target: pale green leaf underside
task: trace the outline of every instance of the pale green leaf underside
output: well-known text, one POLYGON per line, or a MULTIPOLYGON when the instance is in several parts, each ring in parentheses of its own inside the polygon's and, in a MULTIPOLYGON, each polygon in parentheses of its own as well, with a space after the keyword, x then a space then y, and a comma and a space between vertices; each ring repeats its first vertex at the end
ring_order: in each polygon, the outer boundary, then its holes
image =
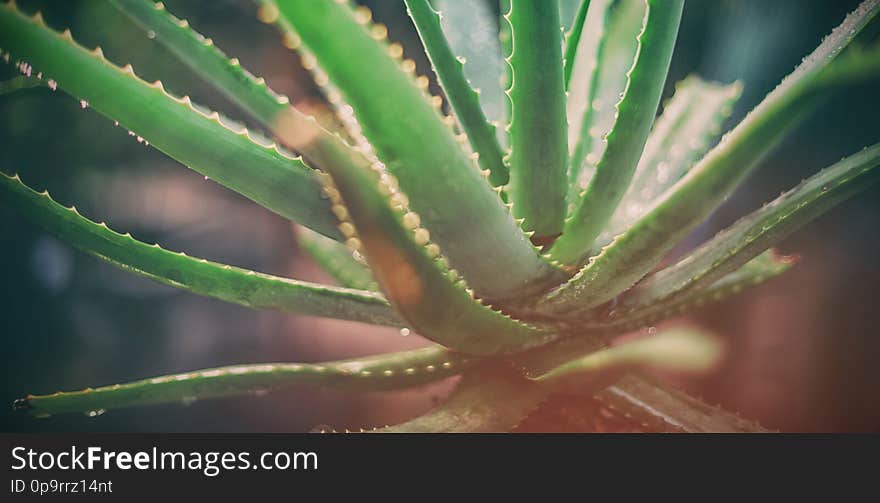
POLYGON ((646 5, 643 0, 627 0, 616 3, 612 0, 596 0, 589 3, 578 45, 567 47, 567 59, 571 58, 567 83, 568 97, 566 107, 570 161, 568 172, 567 214, 573 213, 579 195, 585 189, 605 148, 604 136, 611 130, 615 121, 616 105, 620 100, 627 83, 627 73, 632 68, 638 45, 638 37, 642 31, 646 5))
POLYGON ((253 308, 274 308, 297 314, 350 320, 378 324, 400 326, 401 322, 382 296, 374 292, 329 286, 274 276, 200 259, 135 240, 130 234, 120 234, 79 214, 75 209, 65 207, 52 200, 47 192, 39 193, 24 185, 18 177, 0 174, 0 198, 28 218, 69 244, 123 269, 180 289, 253 308))
POLYGON ((693 329, 675 328, 660 333, 591 353, 583 357, 571 360, 547 372, 529 377, 534 380, 543 382, 564 383, 579 387, 592 382, 601 382, 625 371, 642 366, 647 366, 681 372, 704 372, 712 368, 720 359, 722 352, 722 345, 718 338, 693 329))
POLYGON ((589 253, 593 243, 610 218, 627 189, 640 158, 657 110, 674 48, 683 7, 683 0, 648 0, 633 66, 627 74, 625 92, 616 106, 616 117, 613 127, 606 137, 606 146, 586 189, 579 197, 572 214, 566 219, 563 233, 550 250, 551 257, 570 265, 578 265, 589 253))

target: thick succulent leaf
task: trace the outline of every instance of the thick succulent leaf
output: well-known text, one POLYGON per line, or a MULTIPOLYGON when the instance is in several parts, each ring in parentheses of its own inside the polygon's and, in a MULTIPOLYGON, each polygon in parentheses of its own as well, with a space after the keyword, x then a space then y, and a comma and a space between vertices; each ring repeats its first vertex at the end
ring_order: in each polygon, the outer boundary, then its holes
POLYGON ((378 285, 373 277, 372 272, 358 252, 352 252, 346 245, 303 227, 297 227, 297 241, 301 248, 307 252, 315 261, 343 287, 362 290, 377 291, 378 285))
POLYGON ((570 64, 571 75, 567 81, 568 98, 566 112, 569 125, 568 142, 571 155, 568 176, 567 215, 573 212, 580 193, 586 188, 605 147, 604 137, 612 128, 616 119, 616 105, 620 100, 628 81, 627 74, 632 67, 638 47, 638 38, 643 28, 646 4, 643 0, 597 0, 590 3, 578 45, 567 48, 567 52, 572 53, 570 64))
POLYGON ((93 414, 120 408, 178 402, 188 403, 200 399, 251 393, 260 393, 296 385, 308 385, 347 390, 370 391, 390 390, 412 387, 439 380, 457 374, 474 365, 475 360, 434 346, 417 350, 319 363, 272 363, 239 365, 213 368, 70 392, 61 392, 45 395, 30 395, 15 402, 14 408, 38 416, 78 412, 93 414))
POLYGON ((789 270, 795 262, 794 258, 779 256, 772 250, 768 250, 710 285, 702 288, 688 288, 661 300, 644 298, 647 304, 637 304, 629 299, 609 310, 603 318, 598 321, 586 321, 581 325, 584 330, 611 334, 638 329, 693 310, 710 303, 721 301, 746 289, 763 283, 789 270))
POLYGON ((39 14, 30 17, 18 12, 13 4, 4 4, 0 9, 0 47, 32 65, 56 86, 82 100, 83 107, 87 105, 113 119, 139 137, 181 163, 275 212, 329 236, 336 236, 335 219, 326 200, 321 197, 320 185, 314 172, 299 159, 278 149, 276 145, 254 137, 246 128, 228 124, 218 115, 193 106, 188 97, 176 98, 167 93, 159 80, 150 84, 137 77, 130 65, 120 68, 107 61, 99 48, 90 51, 76 44, 68 30, 58 34, 47 27, 39 14))
POLYGON ((561 232, 565 210, 566 176, 568 163, 567 130, 558 3, 554 0, 511 0, 508 11, 502 14, 511 34, 511 50, 506 60, 510 68, 510 79, 506 90, 511 106, 511 118, 508 128, 510 143, 510 179, 508 193, 513 204, 514 216, 524 219, 523 226, 529 231, 534 231, 536 239, 554 237, 561 232))
POLYGON ((39 193, 24 185, 18 177, 0 174, 0 198, 51 233, 81 250, 123 269, 180 289, 253 308, 278 308, 292 313, 398 326, 402 324, 383 297, 377 293, 299 281, 256 272, 192 257, 138 241, 129 234, 120 234, 109 229, 105 223, 98 224, 80 215, 75 208, 67 208, 52 200, 47 192, 39 193))
POLYGON ((326 192, 335 206, 347 208, 340 214, 343 221, 339 228, 349 238, 348 244, 356 250, 362 251, 382 289, 396 309, 419 334, 452 349, 473 354, 489 354, 506 353, 543 344, 558 336, 555 331, 525 324, 494 310, 477 299, 454 270, 449 269, 438 245, 431 242, 431 234, 422 226, 419 214, 408 209, 409 198, 399 190, 397 180, 378 163, 368 165, 363 157, 344 149, 335 149, 329 144, 321 144, 314 154, 318 162, 329 167, 332 180, 327 180, 326 192))
POLYGON ((656 382, 648 378, 632 374, 624 377, 614 385, 596 393, 594 397, 614 413, 639 423, 646 431, 663 432, 702 433, 767 433, 765 429, 755 422, 743 419, 719 407, 710 405, 687 394, 656 382))
POLYGON ((627 293, 624 305, 649 305, 690 288, 699 288, 713 283, 728 273, 737 269, 796 230, 843 201, 865 189, 880 179, 880 143, 844 159, 804 181, 798 186, 740 220, 705 243, 679 262, 648 277, 627 293))
POLYGON ((571 21, 570 25, 566 28, 563 68, 565 87, 568 91, 575 58, 583 32, 590 5, 590 0, 578 0, 577 2, 566 0, 560 0, 560 16, 563 23, 570 17, 571 21), (578 4, 577 10, 570 13, 567 11, 576 3, 578 4))
POLYGON ((565 264, 578 265, 610 218, 628 187, 651 129, 663 89, 678 31, 684 0, 648 0, 645 16, 634 63, 628 74, 628 81, 621 100, 616 106, 617 117, 611 130, 606 137, 606 148, 586 189, 580 196, 573 213, 566 221, 562 236, 556 241, 550 251, 551 256, 565 264))
POLYGON ((591 353, 585 356, 573 359, 547 371, 531 376, 533 380, 551 383, 563 383, 579 387, 589 383, 604 382, 612 379, 621 373, 642 366, 649 366, 666 370, 693 372, 705 372, 718 363, 722 353, 722 344, 718 338, 697 330, 685 328, 674 328, 655 335, 640 338, 636 340, 591 353))
POLYGON ((212 41, 191 28, 186 20, 178 19, 166 10, 163 3, 150 0, 111 0, 111 4, 131 19, 144 30, 148 32, 149 36, 165 47, 185 64, 255 118, 270 128, 276 123, 276 117, 290 106, 288 98, 277 94, 267 87, 265 80, 251 74, 241 66, 237 59, 229 59, 212 41))
MULTIPOLYGON (((337 142, 329 130, 338 131, 341 125, 346 126, 346 133, 360 145, 366 143, 358 132, 359 127, 349 114, 340 113, 339 121, 330 117, 319 108, 313 109, 314 117, 307 115, 290 105, 288 97, 277 94, 269 88, 263 78, 254 76, 242 67, 237 58, 230 59, 209 39, 203 36, 190 27, 187 21, 178 19, 165 10, 164 4, 146 0, 115 0, 114 5, 131 18, 171 52, 185 65, 191 68, 209 84, 222 93, 259 121, 285 146, 295 148, 308 157, 313 142, 337 142)), ((326 80, 326 76, 317 65, 303 63, 315 76, 316 84, 324 87, 338 112, 345 108, 340 106, 338 94, 326 80)), ((287 45, 294 44, 289 26, 281 25, 287 45)), ((278 18, 277 8, 272 2, 266 1, 263 6, 270 10, 274 9, 274 16, 278 18)))
POLYGON ((880 0, 867 0, 852 13, 773 91, 676 184, 671 188, 632 226, 623 234, 617 237, 565 284, 548 294, 544 300, 544 310, 557 313, 577 310, 584 311, 610 300, 633 285, 646 274, 689 232, 701 222, 730 194, 759 161, 812 107, 819 95, 815 91, 827 89, 823 84, 823 75, 831 66, 832 75, 834 59, 847 45, 875 16, 880 8, 880 0))
POLYGON ((594 252, 599 250, 643 215, 653 201, 681 178, 706 151, 719 134, 722 123, 729 116, 733 105, 741 94, 742 84, 722 85, 704 81, 697 76, 691 76, 678 83, 675 93, 664 109, 647 141, 644 151, 630 185, 613 216, 593 247, 594 252))
MULTIPOLYGON (((479 94, 479 101, 486 117, 492 124, 499 124, 505 120, 505 97, 501 85, 504 71, 504 67, 499 38, 499 24, 497 16, 489 2, 462 2, 458 0, 433 0, 434 9, 441 13, 441 27, 454 55, 464 59, 463 70, 466 78, 479 94)), ((500 142, 504 138, 503 128, 497 127, 496 135, 500 142)))
POLYGON ((468 373, 462 379, 457 388, 443 404, 422 416, 399 425, 373 430, 380 433, 412 433, 425 432, 448 433, 475 433, 508 432, 522 422, 546 397, 552 388, 528 380, 511 370, 493 366, 468 373))
MULTIPOLYGON (((262 77, 256 77, 242 67, 237 58, 229 59, 214 43, 191 28, 187 21, 178 19, 165 10, 164 4, 146 0, 115 0, 114 4, 148 32, 158 42, 164 46, 184 64, 192 69, 209 84, 222 93, 259 121, 280 141, 287 147, 298 148, 308 158, 310 145, 316 141, 335 141, 329 130, 340 130, 339 122, 317 107, 309 113, 315 113, 314 118, 291 106, 288 98, 277 94, 269 88, 262 77)), ((328 97, 338 105, 338 100, 321 69, 315 65, 306 64, 315 76, 316 84, 324 86, 328 92, 328 97)), ((341 113, 339 119, 347 128, 348 135, 360 142, 361 137, 353 128, 358 127, 345 121, 349 117, 341 113)), ((265 6, 274 7, 271 2, 265 2, 265 6)), ((288 34, 287 43, 292 43, 288 34)))
POLYGON ((416 27, 439 81, 463 131, 467 136, 473 151, 479 154, 478 162, 481 168, 490 171, 489 181, 494 187, 506 184, 508 180, 508 171, 502 160, 502 151, 496 135, 495 126, 488 122, 480 105, 480 97, 467 81, 463 69, 466 60, 457 59, 444 36, 441 26, 441 14, 433 9, 428 0, 406 0, 408 12, 416 27))
POLYGON ((402 188, 448 258, 468 279, 474 290, 488 298, 518 297, 544 288, 550 283, 558 281, 561 273, 545 263, 514 220, 476 165, 453 136, 450 121, 445 121, 438 110, 440 102, 425 95, 428 78, 412 76, 416 64, 410 60, 399 61, 400 45, 384 45, 386 30, 382 25, 370 25, 371 12, 363 7, 352 9, 348 4, 327 0, 311 2, 289 0, 276 2, 280 13, 293 26, 301 40, 353 108, 364 134, 390 173, 398 178, 402 188))

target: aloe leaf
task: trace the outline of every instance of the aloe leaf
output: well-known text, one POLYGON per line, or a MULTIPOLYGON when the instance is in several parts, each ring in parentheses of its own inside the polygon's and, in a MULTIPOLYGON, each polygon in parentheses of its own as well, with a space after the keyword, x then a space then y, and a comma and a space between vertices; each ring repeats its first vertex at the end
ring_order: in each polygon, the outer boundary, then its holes
MULTIPOLYGON (((184 64, 196 72, 206 82, 229 98, 266 127, 277 138, 287 146, 305 148, 301 152, 308 157, 308 142, 302 141, 304 135, 316 136, 311 141, 334 141, 330 132, 321 128, 338 129, 340 125, 316 108, 314 120, 320 127, 311 122, 311 118, 292 106, 287 97, 276 93, 268 87, 264 79, 255 76, 242 67, 237 58, 229 59, 213 42, 193 29, 186 20, 179 19, 167 11, 163 3, 150 0, 114 0, 114 5, 148 33, 152 38, 165 47, 184 64)), ((308 65, 313 74, 320 74, 320 69, 308 65)), ((329 86, 316 78, 316 84, 329 86)), ((272 5, 267 1, 264 5, 272 5)))
POLYGON ((568 172, 568 214, 572 213, 579 194, 585 189, 604 148, 603 136, 611 129, 615 120, 615 104, 619 101, 627 82, 627 74, 634 62, 645 13, 645 3, 641 0, 629 0, 618 2, 611 0, 598 0, 590 2, 576 46, 574 40, 570 39, 566 48, 566 64, 569 74, 565 81, 568 94, 566 114, 569 125, 568 132, 568 146, 571 154, 568 172))
POLYGON ((355 256, 356 252, 352 252, 346 245, 303 227, 298 227, 296 234, 298 243, 302 249, 343 287, 362 290, 377 291, 379 287, 374 278, 371 271, 359 253, 355 256))
POLYGON ((511 0, 509 10, 503 14, 511 35, 511 51, 506 59, 509 66, 511 78, 507 90, 511 106, 511 118, 508 128, 510 143, 510 180, 508 190, 516 217, 524 219, 523 226, 526 230, 535 232, 535 240, 554 237, 560 233, 565 212, 566 176, 568 163, 567 130, 558 3, 554 0, 511 0))
POLYGON ((721 408, 707 404, 682 392, 658 383, 651 379, 634 374, 629 374, 613 385, 595 394, 596 398, 613 413, 640 424, 647 431, 697 433, 767 433, 765 429, 755 422, 743 419, 721 408))
POLYGON ((627 298, 608 312, 606 318, 599 321, 587 321, 582 323, 582 328, 587 331, 614 333, 641 328, 701 307, 707 304, 722 301, 749 288, 763 283, 789 270, 795 262, 794 257, 780 256, 771 249, 754 258, 736 270, 728 273, 710 285, 700 288, 688 288, 662 299, 644 297, 639 299, 645 304, 638 304, 633 300, 627 298))
POLYGON ((704 81, 697 76, 691 76, 678 83, 674 95, 655 124, 630 185, 613 216, 593 247, 594 251, 604 246, 638 219, 663 192, 678 181, 708 149, 712 141, 718 136, 722 123, 730 114, 732 107, 741 94, 742 84, 722 85, 704 81))
POLYGON ((643 26, 634 63, 628 74, 628 81, 620 102, 616 105, 617 117, 611 130, 606 137, 607 145, 587 188, 580 196, 573 213, 566 221, 562 236, 556 241, 550 251, 551 256, 566 264, 578 264, 590 250, 592 244, 613 213, 628 187, 651 129, 664 85, 676 39, 683 6, 683 0, 670 1, 648 0, 643 26))
POLYGON ((267 85, 263 78, 254 76, 242 67, 237 59, 229 59, 212 41, 191 28, 186 20, 178 19, 167 11, 163 3, 150 0, 111 0, 111 4, 142 28, 151 38, 165 47, 179 59, 257 120, 270 127, 274 125, 276 117, 290 106, 288 97, 275 94, 267 85))
MULTIPOLYGON (((457 57, 463 59, 463 71, 466 78, 479 94, 479 103, 487 119, 495 126, 505 121, 505 97, 501 85, 504 72, 504 66, 499 37, 499 24, 497 16, 489 2, 462 2, 458 0, 433 0, 434 9, 441 13, 441 27, 452 51, 457 57)), ((496 136, 500 142, 504 139, 503 128, 496 127, 496 136)))
POLYGON ((417 29, 437 76, 463 130, 466 133, 473 151, 479 154, 478 162, 482 170, 490 170, 489 181, 494 187, 506 184, 508 180, 508 171, 502 160, 502 152, 496 136, 495 127, 488 122, 479 103, 479 96, 471 87, 466 79, 463 71, 464 61, 456 58, 442 33, 440 13, 432 8, 428 0, 406 0, 407 10, 417 29))
POLYGON ((137 77, 129 64, 120 69, 105 59, 100 48, 90 51, 76 44, 68 30, 58 34, 47 27, 39 13, 32 17, 22 14, 11 4, 4 4, 0 9, 0 46, 37 68, 57 86, 103 114, 113 119, 147 142, 188 167, 245 196, 272 211, 329 236, 338 236, 335 219, 326 200, 321 197, 320 185, 315 173, 298 158, 282 151, 274 144, 252 136, 248 130, 227 124, 218 114, 206 112, 192 105, 189 97, 175 98, 165 91, 160 80, 150 84, 137 77))
POLYGON ((70 392, 61 392, 45 395, 30 395, 15 402, 13 408, 38 416, 79 412, 93 414, 121 408, 179 402, 189 403, 195 400, 249 393, 260 393, 297 385, 307 385, 348 390, 371 391, 391 390, 412 387, 443 379, 461 372, 474 365, 474 359, 454 354, 435 346, 415 350, 321 363, 272 363, 237 365, 207 369, 70 392))
POLYGON ((647 277, 626 295, 625 304, 648 305, 690 288, 698 289, 715 281, 749 261, 793 232, 833 207, 863 190, 880 179, 880 144, 876 144, 842 160, 811 177, 758 210, 744 217, 705 243, 679 262, 647 277))
POLYGON ((694 372, 704 372, 716 365, 722 355, 722 344, 718 338, 697 330, 685 328, 674 328, 655 335, 649 336, 591 353, 585 356, 571 360, 548 371, 529 377, 535 381, 572 384, 576 386, 582 386, 586 383, 605 381, 625 371, 644 366, 650 366, 667 370, 694 372))
POLYGON ((551 389, 526 379, 508 369, 492 367, 473 371, 464 376, 456 389, 445 402, 425 415, 398 425, 374 430, 380 433, 434 432, 441 433, 508 432, 522 422, 546 397, 551 389))
POLYGON ((64 207, 51 199, 47 192, 39 193, 24 185, 18 177, 1 174, 0 179, 0 197, 27 217, 61 239, 83 251, 124 269, 174 287, 253 308, 277 308, 293 313, 399 326, 400 322, 381 295, 366 291, 334 287, 273 276, 188 256, 135 240, 128 234, 120 234, 111 230, 104 223, 98 224, 80 215, 76 209, 64 207))
POLYGON ((520 229, 484 176, 454 138, 449 121, 445 122, 438 110, 440 102, 425 95, 427 77, 413 78, 415 63, 410 60, 399 61, 400 45, 384 45, 386 30, 382 25, 370 25, 371 12, 363 7, 353 9, 346 3, 322 0, 313 2, 277 1, 281 16, 287 20, 353 109, 363 132, 390 173, 397 177, 403 190, 412 200, 412 205, 454 266, 466 276, 475 291, 487 298, 518 297, 544 288, 564 275, 545 262, 520 229))
POLYGON ((546 343, 558 336, 555 331, 525 324, 494 310, 477 299, 455 270, 449 268, 439 246, 431 241, 431 233, 422 226, 419 214, 409 209, 409 198, 399 190, 396 178, 383 170, 381 164, 365 165, 365 159, 343 149, 333 149, 331 145, 321 145, 316 160, 329 168, 333 180, 327 180, 326 191, 334 205, 347 208, 340 229, 349 239, 347 244, 357 251, 362 251, 382 289, 392 304, 417 332, 429 339, 455 350, 480 355, 512 352, 546 343))
POLYGON ((633 285, 646 274, 689 232, 701 222, 732 192, 765 154, 810 110, 823 89, 823 75, 828 68, 833 72, 834 59, 847 45, 876 15, 880 7, 880 0, 866 0, 853 12, 774 90, 677 183, 672 187, 632 226, 623 234, 617 237, 565 284, 548 294, 544 300, 545 311, 555 312, 584 311, 610 300, 633 285))
MULTIPOLYGON (((570 25, 566 30, 564 48, 563 70, 565 87, 568 92, 575 58, 586 21, 587 15, 591 4, 590 0, 579 0, 577 9, 571 19, 570 25)), ((567 17, 563 11, 563 5, 575 3, 562 0, 560 3, 560 17, 564 21, 567 17)))
POLYGON ((589 0, 558 0, 559 8, 560 27, 562 32, 568 34, 572 33, 578 30, 578 25, 583 23, 583 19, 582 14, 585 14, 590 2, 589 0))

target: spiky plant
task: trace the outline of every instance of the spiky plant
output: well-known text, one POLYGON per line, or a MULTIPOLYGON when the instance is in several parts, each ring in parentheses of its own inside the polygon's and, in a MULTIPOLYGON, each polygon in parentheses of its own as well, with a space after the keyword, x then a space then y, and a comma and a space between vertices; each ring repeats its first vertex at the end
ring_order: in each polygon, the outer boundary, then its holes
MULTIPOLYGON (((491 123, 502 87, 482 95, 467 81, 465 62, 447 40, 445 30, 470 31, 469 26, 450 27, 426 0, 405 0, 444 95, 428 94, 429 77, 415 75, 415 65, 366 9, 342 0, 264 0, 260 7, 260 19, 277 25, 324 91, 337 118, 296 108, 162 6, 147 0, 113 0, 113 4, 178 59, 262 124, 272 141, 137 76, 133 68, 108 62, 100 48, 82 48, 68 30, 58 31, 9 2, 0 9, 0 46, 3 58, 26 74, 7 88, 40 83, 65 91, 175 160, 304 227, 301 244, 342 286, 329 286, 273 276, 188 256, 112 231, 24 185, 18 176, 0 176, 3 201, 73 246, 127 270, 185 290, 250 307, 409 328, 437 344, 417 350, 319 364, 275 363, 222 367, 73 392, 27 396, 14 405, 37 415, 93 411, 271 389, 300 383, 358 390, 382 390, 411 387, 455 375, 464 376, 449 400, 424 416, 384 431, 508 431, 547 396, 563 389, 597 397, 611 412, 649 430, 742 431, 760 427, 629 372, 644 363, 696 370, 712 365, 720 351, 716 339, 680 329, 608 348, 610 338, 755 285, 790 268, 770 248, 786 235, 879 178, 880 145, 871 146, 822 171, 702 244, 679 262, 656 270, 662 259, 732 193, 763 156, 828 93, 878 75, 880 50, 869 46, 880 0, 866 0, 743 120, 714 143, 740 92, 740 84, 721 85, 690 77, 681 82, 655 122, 682 12, 684 0, 583 0, 571 19, 561 18, 557 0, 502 0, 501 45, 505 53, 503 128, 491 123)), ((461 24, 466 2, 443 2, 461 24)))

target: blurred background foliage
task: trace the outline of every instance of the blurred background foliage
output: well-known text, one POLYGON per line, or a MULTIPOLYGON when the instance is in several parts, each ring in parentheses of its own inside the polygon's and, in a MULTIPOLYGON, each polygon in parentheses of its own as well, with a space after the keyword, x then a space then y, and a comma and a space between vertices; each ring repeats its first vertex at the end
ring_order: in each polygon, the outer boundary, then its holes
MULTIPOLYGON (((25 393, 75 389, 224 364, 272 361, 317 361, 419 346, 425 341, 389 329, 247 309, 188 294, 136 277, 75 251, 25 221, 12 209, 0 204, 2 338, 4 378, 0 393, 2 430, 175 431, 306 431, 323 422, 339 428, 393 423, 425 410, 449 392, 449 381, 418 390, 367 395, 298 389, 270 394, 109 412, 100 417, 70 416, 39 420, 12 414, 8 404, 25 393)), ((725 335, 732 347, 722 367, 709 377, 675 381, 705 399, 759 420, 767 427, 798 431, 880 431, 878 300, 880 241, 880 186, 874 186, 786 240, 781 252, 800 255, 802 261, 788 274, 733 300, 706 308, 689 319, 725 335)), ((30 186, 49 189, 56 199, 119 231, 190 254, 271 273, 329 282, 297 249, 293 227, 279 217, 170 160, 63 93, 35 87, 0 97, 0 170, 19 173, 30 186)), ((724 83, 742 79, 746 88, 731 120, 739 120, 859 2, 854 0, 688 0, 665 94, 670 95, 674 83, 692 72, 724 83)), ((880 100, 875 82, 830 99, 765 160, 762 166, 689 242, 695 244, 816 170, 880 139, 880 100)), ((70 27, 78 41, 89 47, 101 45, 109 59, 121 65, 130 62, 145 80, 161 79, 171 91, 239 119, 244 116, 182 66, 172 63, 166 51, 102 0, 19 1, 25 11, 42 10, 51 27, 70 27)), ((295 102, 319 102, 321 95, 272 27, 258 22, 255 5, 247 0, 166 1, 168 8, 295 102)), ((417 64, 420 73, 432 76, 401 0, 365 1, 417 64)), ((0 80, 15 75, 12 65, 0 65, 0 80)))

